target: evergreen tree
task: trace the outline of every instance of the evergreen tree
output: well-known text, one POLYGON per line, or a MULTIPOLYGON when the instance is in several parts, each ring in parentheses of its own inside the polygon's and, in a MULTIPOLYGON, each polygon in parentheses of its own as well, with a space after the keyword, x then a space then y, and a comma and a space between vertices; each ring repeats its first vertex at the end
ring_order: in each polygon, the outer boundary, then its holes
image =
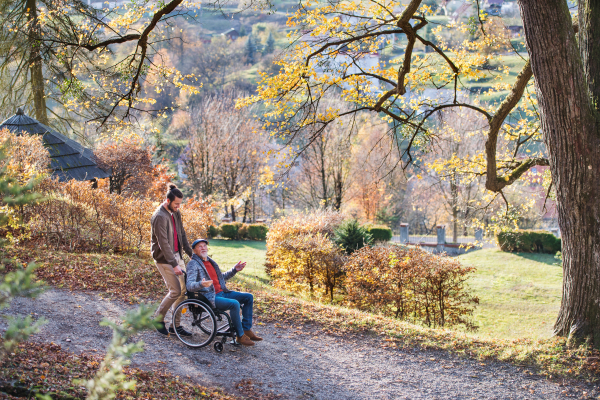
POLYGON ((270 31, 268 38, 267 38, 265 47, 264 52, 265 54, 269 54, 275 51, 275 42, 271 32, 270 31))
POLYGON ((248 37, 245 47, 245 52, 247 63, 252 64, 255 62, 256 46, 256 44, 252 34, 251 33, 248 37))
POLYGON ((247 34, 247 32, 245 26, 242 25, 239 31, 240 38, 242 36, 246 36, 247 34))
POLYGON ((355 251, 372 243, 372 237, 365 227, 362 227, 357 220, 353 219, 344 222, 335 232, 335 242, 341 246, 345 250, 347 254, 351 254, 355 251))

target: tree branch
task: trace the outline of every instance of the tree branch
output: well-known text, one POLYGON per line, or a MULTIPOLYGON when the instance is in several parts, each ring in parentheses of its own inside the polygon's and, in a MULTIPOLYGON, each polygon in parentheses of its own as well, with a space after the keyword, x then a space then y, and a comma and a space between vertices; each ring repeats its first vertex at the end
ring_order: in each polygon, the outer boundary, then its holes
MULTIPOLYGON (((508 180, 504 179, 498 179, 497 172, 497 163, 496 158, 498 134, 506 118, 519 102, 532 75, 532 71, 529 59, 519 74, 507 98, 502 102, 494 116, 490 119, 488 137, 486 144, 487 173, 486 180, 486 188, 494 192, 498 192, 516 180, 508 177, 508 180)), ((528 165, 527 169, 533 166, 522 162, 519 168, 528 165)), ((522 175, 526 170, 519 172, 517 177, 522 175)))

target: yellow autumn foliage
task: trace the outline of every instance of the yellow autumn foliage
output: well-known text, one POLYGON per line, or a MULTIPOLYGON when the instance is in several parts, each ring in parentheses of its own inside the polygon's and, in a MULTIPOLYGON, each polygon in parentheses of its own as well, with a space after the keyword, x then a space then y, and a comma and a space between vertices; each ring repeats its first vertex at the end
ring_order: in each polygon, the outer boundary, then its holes
POLYGON ((323 210, 307 214, 300 213, 280 218, 272 223, 267 236, 267 253, 266 268, 267 272, 273 279, 273 285, 297 292, 308 290, 312 295, 316 288, 322 288, 326 296, 333 300, 334 290, 342 285, 343 281, 342 267, 344 260, 343 250, 331 240, 333 233, 343 220, 343 216, 338 212, 323 210))

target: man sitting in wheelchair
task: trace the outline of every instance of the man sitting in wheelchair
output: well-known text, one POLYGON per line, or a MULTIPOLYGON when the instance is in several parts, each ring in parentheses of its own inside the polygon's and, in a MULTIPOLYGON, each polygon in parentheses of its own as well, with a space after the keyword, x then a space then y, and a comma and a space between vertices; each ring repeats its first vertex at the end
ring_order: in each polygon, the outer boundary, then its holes
POLYGON ((224 311, 229 310, 231 319, 237 333, 237 342, 246 346, 253 346, 254 342, 263 340, 252 331, 253 294, 231 291, 226 288, 225 281, 231 278, 245 267, 246 262, 239 262, 230 270, 223 274, 215 261, 208 257, 208 239, 197 239, 192 244, 193 256, 187 267, 187 275, 186 286, 188 291, 201 293, 208 299, 213 307, 224 311), (242 312, 242 317, 240 320, 240 307, 242 312))

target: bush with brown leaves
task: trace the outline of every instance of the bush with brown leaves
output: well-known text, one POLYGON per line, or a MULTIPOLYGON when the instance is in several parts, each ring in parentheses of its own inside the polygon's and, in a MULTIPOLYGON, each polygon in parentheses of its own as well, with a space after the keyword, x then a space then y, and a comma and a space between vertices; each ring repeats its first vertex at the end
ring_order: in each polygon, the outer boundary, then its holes
POLYGON ((353 253, 345 265, 347 298, 350 304, 360 309, 372 311, 414 322, 419 322, 435 327, 450 325, 463 325, 468 329, 475 331, 476 327, 469 319, 473 312, 475 304, 479 302, 478 298, 470 296, 466 291, 465 283, 474 268, 461 266, 457 259, 444 256, 439 256, 417 248, 410 248, 393 245, 385 245, 373 247, 365 247, 353 253))
MULTIPOLYGON (((48 180, 42 186, 47 199, 28 208, 30 219, 28 225, 33 239, 39 240, 52 247, 66 249, 72 251, 108 251, 140 254, 140 252, 149 250, 151 229, 150 220, 152 214, 159 204, 143 197, 124 196, 104 190, 102 182, 96 190, 87 182, 72 181, 62 183, 48 180)), ((181 209, 186 233, 189 238, 205 237, 207 226, 212 222, 212 206, 205 200, 189 198, 182 203, 181 209)))

